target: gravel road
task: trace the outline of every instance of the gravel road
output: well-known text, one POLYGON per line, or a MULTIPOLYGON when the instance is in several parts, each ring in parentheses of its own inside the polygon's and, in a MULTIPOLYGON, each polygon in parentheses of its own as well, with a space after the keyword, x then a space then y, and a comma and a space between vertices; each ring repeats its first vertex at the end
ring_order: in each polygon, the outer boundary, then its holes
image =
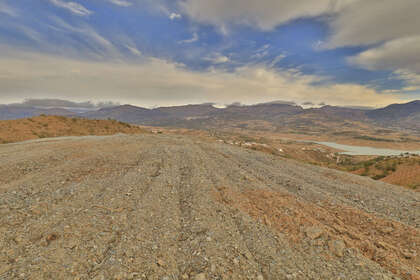
POLYGON ((0 279, 157 279, 161 280, 184 279, 364 279, 420 279, 420 259, 418 255, 420 243, 420 193, 353 175, 308 165, 254 151, 184 136, 146 135, 59 138, 52 140, 0 145, 0 279))

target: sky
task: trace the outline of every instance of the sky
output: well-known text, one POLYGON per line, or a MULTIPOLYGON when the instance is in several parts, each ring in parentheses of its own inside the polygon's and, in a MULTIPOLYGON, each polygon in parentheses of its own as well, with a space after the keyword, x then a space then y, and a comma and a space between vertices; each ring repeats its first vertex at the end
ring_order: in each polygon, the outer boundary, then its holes
POLYGON ((30 98, 60 98, 80 102, 89 100, 95 102, 107 101, 149 107, 211 102, 222 105, 236 102, 250 104, 280 100, 302 103, 377 107, 420 99, 420 6, 418 0, 257 0, 17 0, 0 0, 0 103, 11 103, 30 98))

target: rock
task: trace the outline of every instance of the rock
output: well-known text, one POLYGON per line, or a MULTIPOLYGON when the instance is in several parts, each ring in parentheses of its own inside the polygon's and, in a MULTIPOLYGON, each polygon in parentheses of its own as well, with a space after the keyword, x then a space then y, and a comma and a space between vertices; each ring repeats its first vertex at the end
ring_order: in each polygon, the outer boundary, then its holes
POLYGON ((305 229, 305 233, 311 240, 317 239, 322 236, 323 232, 323 230, 321 228, 314 226, 305 229))
POLYGON ((194 280, 206 280, 206 276, 205 273, 201 273, 197 274, 194 278, 194 280))
POLYGON ((411 274, 411 280, 420 280, 420 275, 418 274, 411 274))
POLYGON ((12 267, 11 265, 7 265, 6 263, 6 265, 2 264, 1 266, 0 264, 0 275, 2 275, 10 270, 12 267))
POLYGON ((53 233, 49 234, 46 238, 46 241, 49 243, 58 239, 59 235, 55 233, 53 233))
POLYGON ((159 259, 157 262, 157 265, 161 267, 163 267, 165 264, 163 260, 159 259))
POLYGON ((391 227, 386 227, 382 229, 381 228, 381 232, 385 234, 389 234, 393 232, 395 230, 391 227))
POLYGON ((402 253, 404 257, 404 258, 409 259, 411 259, 415 257, 415 255, 409 251, 407 250, 403 250, 402 253))
POLYGON ((343 257, 346 247, 343 241, 339 240, 333 240, 328 243, 329 248, 332 253, 338 257, 343 257))
POLYGON ((260 273, 257 277, 257 280, 264 280, 264 278, 260 273))

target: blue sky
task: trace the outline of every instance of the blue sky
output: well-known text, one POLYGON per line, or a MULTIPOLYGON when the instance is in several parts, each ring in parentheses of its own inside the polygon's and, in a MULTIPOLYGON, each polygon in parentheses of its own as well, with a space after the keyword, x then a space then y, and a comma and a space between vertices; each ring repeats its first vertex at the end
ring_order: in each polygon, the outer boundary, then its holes
POLYGON ((100 101, 105 100, 147 106, 210 102, 225 104, 233 102, 252 103, 279 100, 346 105, 382 106, 391 103, 420 99, 420 53, 419 8, 415 0, 407 0, 401 3, 393 1, 327 0, 312 1, 300 0, 262 0, 257 2, 250 0, 180 0, 176 1, 154 0, 0 0, 0 103, 14 102, 27 98, 64 98, 78 101, 87 100, 100 101))

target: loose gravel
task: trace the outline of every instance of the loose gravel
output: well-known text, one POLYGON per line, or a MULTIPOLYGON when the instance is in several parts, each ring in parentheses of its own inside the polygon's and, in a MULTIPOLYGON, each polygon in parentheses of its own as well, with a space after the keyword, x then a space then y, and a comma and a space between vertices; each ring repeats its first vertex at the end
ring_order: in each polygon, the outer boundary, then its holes
POLYGON ((0 145, 0 279, 198 279, 420 279, 419 237, 420 217, 420 193, 353 175, 303 164, 258 152, 186 136, 166 135, 117 135, 104 137, 84 137, 60 138, 12 144, 0 145))

